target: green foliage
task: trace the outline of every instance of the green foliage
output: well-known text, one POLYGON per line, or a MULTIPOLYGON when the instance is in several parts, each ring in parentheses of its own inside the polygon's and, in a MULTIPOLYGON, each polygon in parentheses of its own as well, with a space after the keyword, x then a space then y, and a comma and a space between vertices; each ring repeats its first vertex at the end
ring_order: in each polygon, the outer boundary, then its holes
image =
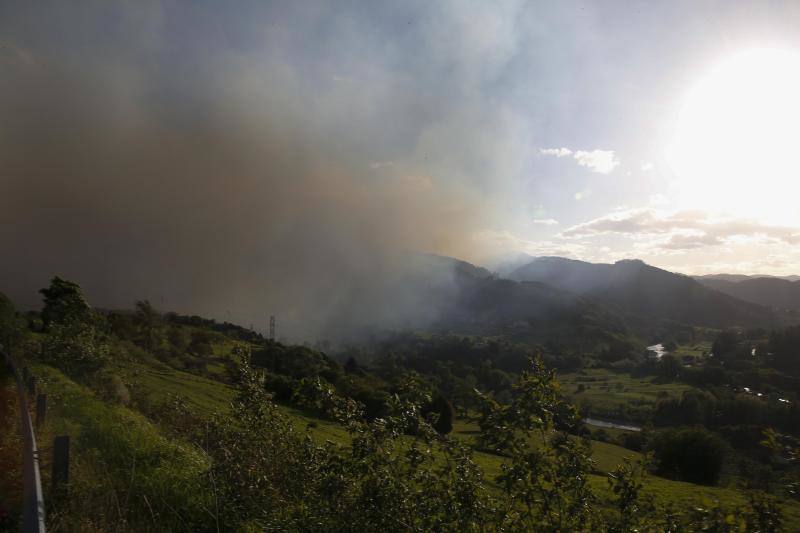
POLYGON ((733 329, 729 329, 721 332, 714 341, 712 345, 712 352, 717 360, 729 360, 739 358, 745 358, 749 357, 749 348, 745 346, 741 346, 742 337, 739 331, 733 329))
POLYGON ((720 438, 700 427, 664 430, 654 435, 651 445, 654 452, 658 473, 665 476, 694 483, 709 485, 715 485, 719 478, 727 448, 724 442, 720 438))
POLYGON ((55 276, 51 281, 50 286, 39 291, 44 296, 44 307, 42 311, 42 317, 45 327, 49 328, 52 324, 61 324, 88 323, 92 317, 91 309, 84 297, 81 287, 76 283, 55 276))
POLYGON ((90 374, 100 369, 107 364, 110 358, 110 351, 108 345, 97 330, 93 326, 80 322, 53 322, 49 327, 47 335, 43 339, 41 349, 41 359, 72 376, 90 374))
POLYGON ((14 342, 18 340, 22 333, 22 327, 13 304, 4 294, 0 293, 0 344, 9 346, 14 342))
POLYGON ((103 399, 110 403, 116 403, 124 405, 130 404, 131 400, 130 391, 120 376, 110 372, 103 372, 95 376, 93 386, 98 392, 103 399))
POLYGON ((591 467, 588 449, 584 443, 571 438, 556 428, 574 429, 580 420, 577 411, 562 400, 553 371, 545 370, 540 360, 534 360, 531 369, 522 373, 518 383, 514 385, 512 402, 502 406, 487 397, 483 397, 484 404, 479 422, 482 432, 483 445, 496 453, 510 457, 510 464, 504 464, 498 481, 506 495, 509 507, 505 510, 509 528, 532 530, 569 531, 590 529, 596 517, 592 511, 595 499, 587 480, 591 467))
POLYGON ((658 364, 658 374, 667 380, 676 380, 681 375, 682 366, 678 358, 671 354, 664 354, 661 358, 658 364))
POLYGON ((140 345, 145 349, 152 352, 163 342, 163 332, 164 326, 160 315, 153 307, 148 300, 144 300, 135 302, 135 323, 138 327, 140 339, 140 345))
MULTIPOLYGON (((213 508, 213 491, 205 475, 208 469, 207 457, 198 449, 184 442, 167 438, 142 415, 122 406, 105 402, 85 387, 75 383, 56 370, 43 365, 32 365, 31 370, 40 378, 40 385, 48 394, 48 421, 46 427, 36 430, 41 445, 45 447, 52 435, 71 435, 70 498, 54 499, 45 494, 48 505, 48 526, 51 531, 200 531, 208 528, 208 514, 204 509, 213 508)), ((43 475, 48 476, 48 470, 43 468, 43 475)))
POLYGON ((773 332, 769 339, 769 349, 774 364, 777 367, 795 375, 800 375, 800 326, 796 326, 782 331, 773 332))
MULTIPOLYGON (((128 524, 142 530, 149 518, 154 528, 206 530, 378 530, 491 531, 546 530, 550 531, 711 530, 773 530, 780 526, 782 508, 771 498, 754 495, 745 503, 738 489, 710 488, 645 475, 644 465, 624 461, 626 456, 642 457, 617 446, 581 439, 579 414, 564 398, 554 374, 539 360, 521 366, 522 346, 490 340, 445 336, 414 350, 378 360, 376 365, 340 365, 317 350, 261 340, 259 344, 238 343, 205 322, 186 324, 160 316, 144 301, 134 314, 108 315, 106 337, 91 328, 64 333, 53 325, 45 335, 35 334, 52 354, 64 354, 48 361, 80 377, 111 410, 130 403, 159 423, 160 439, 198 454, 200 463, 155 447, 146 452, 171 458, 169 477, 145 468, 142 475, 154 478, 158 490, 125 492, 126 476, 138 480, 141 456, 112 454, 114 465, 106 464, 100 451, 119 439, 103 436, 117 424, 133 423, 116 417, 100 423, 85 443, 99 452, 82 457, 110 470, 116 492, 139 500, 115 519, 98 520, 109 530, 128 524), (239 392, 221 382, 175 370, 177 364, 191 360, 211 364, 242 362, 226 382, 236 384, 239 392), (82 344, 113 350, 92 376, 70 346, 82 344), (452 433, 453 411, 436 403, 446 398, 456 401, 461 414, 452 433), (170 505, 148 510, 142 496, 161 498, 170 505), (671 502, 681 512, 664 512, 665 502, 671 502), (171 476, 176 480, 171 493, 163 485, 171 476), (295 406, 275 405, 275 399, 294 402, 295 406), (477 413, 478 426, 464 419, 477 413), (710 500, 720 497, 727 509, 710 500), (703 494, 712 499, 699 505, 703 494)), ((597 368, 568 376, 567 390, 580 399, 610 400, 642 411, 652 412, 656 405, 677 407, 680 420, 721 423, 719 416, 745 406, 759 418, 764 414, 741 403, 767 404, 759 399, 730 391, 698 392, 681 383, 664 383, 597 368)), ((69 511, 91 515, 91 497, 110 503, 111 499, 83 483, 83 502, 69 511)), ((630 449, 640 450, 646 438, 636 432, 624 441, 630 449)), ((621 431, 607 429, 609 441, 619 442, 621 431)), ((83 414, 76 425, 91 426, 83 414)), ((635 418, 627 410, 614 418, 635 418)), ((657 469, 664 456, 656 456, 657 469)))
POLYGON ((51 282, 50 286, 39 291, 44 297, 44 306, 42 315, 46 329, 46 334, 41 343, 41 359, 73 376, 94 373, 109 362, 110 354, 109 347, 96 325, 92 311, 85 299, 80 285, 55 276, 51 282))
POLYGON ((608 475, 608 484, 614 496, 614 506, 618 512, 609 525, 608 530, 623 532, 644 530, 653 525, 651 517, 657 513, 652 498, 645 498, 642 494, 645 469, 641 463, 635 465, 629 461, 625 461, 617 466, 616 470, 608 475))
MULTIPOLYGON (((314 440, 311 435, 332 424, 322 420, 310 431, 272 401, 264 386, 264 375, 250 364, 249 346, 238 345, 233 354, 241 363, 237 380, 239 391, 228 414, 205 419, 194 414, 192 404, 175 397, 153 414, 171 438, 153 432, 152 426, 129 417, 127 410, 92 399, 51 372, 45 372, 51 390, 74 391, 57 399, 73 407, 58 414, 80 426, 82 467, 107 469, 100 487, 93 488, 82 481, 75 484, 76 499, 54 516, 75 530, 77 517, 86 516, 105 529, 194 530, 323 530, 517 531, 528 530, 567 531, 694 530, 700 526, 723 531, 728 519, 751 529, 757 524, 779 523, 780 510, 767 499, 760 509, 748 504, 735 512, 720 510, 712 503, 702 510, 664 516, 645 493, 644 469, 636 464, 624 464, 610 475, 607 488, 597 487, 587 443, 566 434, 578 424, 577 412, 562 399, 555 375, 536 361, 512 388, 510 405, 498 405, 485 396, 479 421, 484 429, 485 445, 498 455, 477 454, 466 441, 443 436, 432 427, 422 407, 432 399, 429 383, 419 375, 406 374, 387 403, 385 416, 368 419, 359 403, 341 396, 324 380, 311 377, 302 380, 301 403, 338 424, 336 436, 314 440), (116 512, 114 498, 122 502, 116 512)), ((179 373, 192 381, 192 396, 206 398, 213 382, 173 371, 152 386, 162 392, 177 385, 166 378, 179 373)))
POLYGON ((450 433, 453 428, 453 421, 455 417, 455 413, 452 405, 447 399, 440 395, 438 395, 433 400, 429 408, 431 413, 435 414, 436 418, 432 427, 439 433, 444 435, 450 433))
POLYGON ((664 399, 658 402, 654 415, 653 420, 656 425, 690 425, 701 424, 710 425, 716 413, 717 401, 713 395, 707 392, 692 389, 684 392, 680 399, 672 397, 664 399))
POLYGON ((233 419, 216 420, 211 430, 208 451, 214 459, 213 475, 218 488, 220 520, 230 527, 247 527, 271 530, 364 530, 439 529, 450 523, 449 529, 475 530, 481 521, 471 490, 485 491, 474 480, 474 465, 468 459, 468 449, 450 441, 445 446, 453 463, 440 463, 431 448, 442 449, 434 431, 424 421, 417 406, 396 397, 391 406, 392 416, 367 422, 355 402, 336 396, 332 389, 321 381, 307 380, 302 397, 307 405, 337 419, 350 433, 352 444, 348 449, 339 449, 330 443, 320 446, 296 431, 264 393, 261 374, 249 367, 245 355, 240 377, 241 393, 233 405, 233 419), (412 423, 422 430, 414 440, 404 436, 412 423), (454 463, 459 466, 460 478, 455 480, 454 463))

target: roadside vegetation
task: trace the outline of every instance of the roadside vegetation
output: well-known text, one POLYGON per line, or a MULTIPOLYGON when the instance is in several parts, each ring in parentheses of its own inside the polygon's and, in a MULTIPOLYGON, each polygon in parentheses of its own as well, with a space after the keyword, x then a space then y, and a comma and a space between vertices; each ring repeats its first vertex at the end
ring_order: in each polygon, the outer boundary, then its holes
MULTIPOLYGON (((655 361, 636 351, 637 342, 610 344, 590 353, 565 353, 555 345, 529 346, 505 339, 443 335, 399 335, 388 343, 326 351, 274 342, 240 326, 156 311, 147 301, 137 302, 133 311, 99 312, 90 308, 77 285, 56 277, 44 293, 42 313, 0 313, 2 342, 33 372, 48 395, 48 420, 38 433, 41 444, 68 433, 73 443, 69 497, 46 494, 49 527, 61 531, 377 530, 476 530, 621 531, 640 530, 791 531, 800 527, 797 496, 795 371, 784 354, 794 348, 795 330, 715 333, 718 339, 671 346, 673 353, 699 352, 691 365, 673 356, 655 361), (587 415, 635 424, 640 431, 593 427, 583 422, 587 415), (698 376, 712 373, 719 378, 705 383, 698 376)), ((4 494, 16 487, 11 469, 0 487, 4 494)), ((0 460, 14 441, 0 441, 0 460)))

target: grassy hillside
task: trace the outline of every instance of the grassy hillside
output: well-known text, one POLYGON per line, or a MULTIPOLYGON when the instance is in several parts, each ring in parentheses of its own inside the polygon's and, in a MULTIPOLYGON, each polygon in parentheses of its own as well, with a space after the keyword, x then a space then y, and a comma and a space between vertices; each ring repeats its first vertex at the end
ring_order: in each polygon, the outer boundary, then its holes
MULTIPOLYGON (((379 347, 384 354, 361 364, 352 357, 342 364, 318 350, 269 341, 249 330, 196 317, 157 313, 148 302, 137 302, 135 312, 93 313, 75 284, 55 279, 59 300, 41 315, 29 315, 26 327, 12 315, 14 355, 30 368, 49 397, 49 419, 38 435, 43 444, 64 433, 72 438, 73 468, 69 498, 47 493, 50 527, 66 530, 214 530, 219 519, 248 530, 327 523, 335 530, 351 518, 349 509, 358 509, 364 524, 385 524, 383 514, 408 511, 420 528, 449 522, 453 504, 460 506, 458 524, 498 523, 491 509, 528 528, 566 523, 587 510, 553 513, 541 504, 543 494, 569 506, 586 498, 598 507, 578 523, 621 524, 626 515, 612 486, 635 478, 617 469, 622 462, 643 460, 640 453, 668 430, 648 432, 647 447, 638 433, 585 429, 565 396, 594 416, 650 423, 654 406, 688 409, 690 400, 722 404, 704 390, 697 394, 671 374, 647 373, 660 365, 649 361, 635 367, 631 345, 607 345, 600 359, 575 357, 573 363, 579 370, 565 374, 560 385, 542 360, 529 360, 530 345, 495 337, 444 335, 398 337, 393 347, 379 347), (377 498, 384 498, 379 516, 372 515, 377 498), (619 366, 618 352, 632 355, 619 366), (433 514, 419 510, 440 505, 433 514)), ((684 477, 682 472, 658 469, 665 477, 645 476, 641 490, 660 508, 674 507, 690 522, 689 509, 720 505, 749 524, 758 511, 747 499, 755 492, 739 490, 737 475, 699 479, 684 477), (673 481, 686 478, 709 486, 673 481)), ((516 300, 519 287, 538 287, 488 277, 472 288, 470 305, 501 312, 503 322, 528 308, 528 299, 516 300)), ((788 524, 799 525, 797 505, 782 501, 788 524)), ((693 438, 720 439, 703 429, 680 432, 693 438)), ((550 345, 550 358, 563 357, 562 347, 550 345)), ((704 348, 707 341, 698 341, 683 349, 690 352, 704 348)), ((641 512, 642 519, 656 524, 658 514, 641 512)))
MULTIPOLYGON (((212 505, 213 493, 204 474, 208 468, 208 460, 203 451, 176 438, 132 408, 108 402, 86 387, 78 384, 50 366, 28 362, 49 397, 48 423, 40 431, 40 442, 49 443, 55 435, 68 434, 73 438, 72 491, 77 497, 62 502, 48 493, 52 524, 68 529, 148 529, 157 524, 171 523, 173 530, 191 530, 191 521, 187 521, 186 510, 196 517, 208 516, 207 509, 212 505)), ((167 400, 170 394, 179 394, 196 410, 206 416, 227 411, 236 391, 229 385, 162 365, 138 362, 118 365, 115 369, 129 386, 132 394, 156 403, 167 400)), ((742 505, 746 499, 738 490, 721 487, 706 487, 648 476, 644 487, 645 493, 653 496, 660 504, 677 507, 702 506, 715 501, 728 506, 742 505)), ((309 433, 315 441, 347 445, 350 437, 341 426, 293 407, 281 406, 282 412, 288 416, 298 431, 309 433)), ((601 492, 609 491, 606 474, 627 458, 638 461, 640 454, 615 445, 592 440, 591 446, 596 472, 589 477, 590 484, 601 492)), ((661 392, 648 391, 643 381, 636 387, 636 381, 594 372, 590 377, 603 384, 624 383, 629 393, 646 399, 661 392)), ((498 474, 505 458, 477 451, 474 457, 490 481, 498 474)), ((471 442, 478 432, 477 426, 468 420, 457 420, 453 436, 471 442)), ((784 510, 790 527, 800 526, 800 505, 786 503, 784 510)), ((567 388, 572 387, 579 376, 566 376, 567 388)), ((44 485, 49 488, 48 469, 44 469, 44 485)), ((663 390, 673 394, 678 391, 665 386, 663 390)))
POLYGON ((45 454, 44 462, 49 463, 53 459, 47 455, 55 435, 69 435, 71 439, 70 484, 70 498, 62 498, 50 491, 49 468, 42 469, 50 529, 80 530, 151 529, 166 527, 176 531, 189 531, 207 513, 203 510, 212 505, 212 495, 205 478, 209 463, 201 449, 170 437, 136 410, 108 402, 89 389, 76 383, 51 366, 29 362, 30 371, 38 377, 41 390, 48 394, 48 416, 46 425, 38 430, 37 435, 45 454))
MULTIPOLYGON (((191 404, 206 413, 226 411, 235 392, 227 385, 183 372, 163 368, 155 369, 137 365, 136 370, 142 391, 152 399, 165 399, 167 392, 179 392, 191 404), (166 389, 166 384, 175 388, 166 389)), ((624 403, 632 399, 651 404, 664 394, 679 395, 688 386, 677 384, 655 384, 646 379, 636 379, 626 376, 595 370, 583 375, 568 375, 562 378, 568 389, 587 377, 594 380, 596 388, 592 395, 598 398, 603 398, 611 404, 624 403), (619 384, 627 389, 620 398, 613 391, 618 388, 619 384)), ((718 502, 726 506, 735 507, 745 503, 745 498, 739 490, 723 487, 708 487, 672 480, 651 475, 646 478, 644 490, 662 505, 668 505, 678 509, 690 506, 706 506, 713 502, 718 502)), ((636 461, 642 459, 642 455, 617 445, 591 440, 592 457, 596 464, 596 474, 591 475, 591 483, 597 490, 609 491, 606 473, 611 472, 626 459, 636 461)), ((349 436, 345 430, 336 424, 295 408, 281 405, 281 410, 290 417, 298 430, 307 431, 318 442, 330 441, 342 445, 349 443, 349 436)), ((484 470, 489 480, 499 474, 503 458, 496 455, 477 451, 474 459, 484 470)), ((453 436, 472 442, 479 432, 478 425, 460 418, 454 425, 453 436)), ((790 524, 800 526, 800 503, 783 506, 790 524)))

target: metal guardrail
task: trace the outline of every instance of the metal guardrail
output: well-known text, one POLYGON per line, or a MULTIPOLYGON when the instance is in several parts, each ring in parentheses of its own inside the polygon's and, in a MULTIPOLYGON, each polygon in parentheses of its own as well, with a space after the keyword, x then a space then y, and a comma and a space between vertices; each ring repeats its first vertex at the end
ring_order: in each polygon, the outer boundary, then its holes
POLYGON ((39 453, 28 407, 28 403, 25 386, 18 368, 2 345, 0 343, 0 352, 13 372, 16 382, 19 398, 21 421, 21 430, 24 442, 24 449, 23 480, 24 488, 23 517, 21 531, 25 533, 45 533, 45 508, 41 480, 39 462, 39 453))

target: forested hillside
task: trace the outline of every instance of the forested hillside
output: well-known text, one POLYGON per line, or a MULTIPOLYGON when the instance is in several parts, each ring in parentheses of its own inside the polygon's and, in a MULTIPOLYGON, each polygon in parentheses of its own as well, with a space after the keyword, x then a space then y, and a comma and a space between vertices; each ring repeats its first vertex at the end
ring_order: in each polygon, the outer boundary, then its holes
POLYGON ((800 311, 800 281, 793 281, 786 279, 766 277, 760 277, 748 278, 736 281, 706 277, 696 278, 703 284, 720 292, 733 296, 742 300, 768 307, 794 311, 800 311))
POLYGON ((623 314, 631 320, 641 324, 666 319, 687 324, 720 328, 736 326, 749 327, 774 327, 787 322, 787 318, 772 310, 710 289, 692 278, 653 267, 637 260, 626 260, 611 264, 596 264, 555 257, 536 258, 510 273, 509 277, 516 280, 537 281, 594 298, 623 314))

